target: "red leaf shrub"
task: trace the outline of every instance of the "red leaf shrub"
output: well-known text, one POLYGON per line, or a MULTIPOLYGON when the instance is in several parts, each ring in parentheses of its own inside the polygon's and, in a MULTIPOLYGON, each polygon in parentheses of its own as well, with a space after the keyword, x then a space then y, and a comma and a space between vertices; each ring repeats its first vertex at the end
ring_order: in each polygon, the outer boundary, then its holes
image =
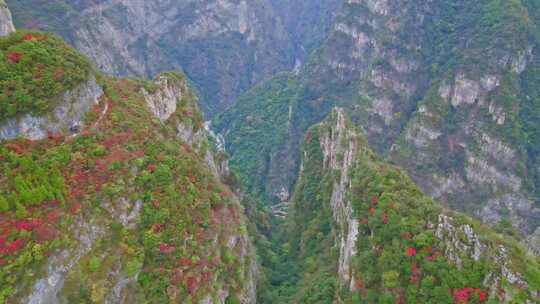
POLYGON ((27 240, 23 238, 14 241, 10 243, 6 243, 6 244, 0 247, 0 253, 4 255, 10 255, 15 253, 21 249, 26 245, 27 240))
POLYGON ((188 258, 181 258, 179 261, 180 266, 187 267, 193 266, 192 265, 192 260, 188 258))
POLYGON ((152 228, 152 232, 155 233, 160 233, 162 231, 163 227, 163 225, 159 224, 157 224, 157 223, 153 225, 152 228))
POLYGON ((18 63, 20 62, 22 58, 22 54, 17 52, 12 52, 7 55, 7 57, 8 61, 12 63, 18 63))
POLYGON ((416 256, 417 252, 418 251, 414 248, 412 247, 408 247, 410 248, 407 248, 406 253, 407 256, 412 257, 416 256))
POLYGON ((8 150, 20 155, 26 154, 28 151, 25 147, 23 143, 8 143, 3 146, 8 150))
POLYGON ((40 220, 38 219, 35 219, 31 220, 19 220, 14 222, 13 225, 18 231, 32 231, 42 225, 44 223, 40 220))
POLYGON ((72 215, 73 215, 77 214, 82 207, 83 206, 79 203, 76 203, 71 206, 71 210, 70 211, 72 215))
POLYGON ((483 291, 479 290, 477 290, 477 292, 479 299, 481 302, 485 302, 487 299, 487 293, 483 291))
POLYGON ((186 286, 190 295, 192 296, 195 295, 195 294, 199 288, 199 282, 197 278, 195 277, 188 277, 186 281, 186 286))
POLYGON ((405 232, 400 234, 401 238, 405 239, 406 240, 410 240, 412 238, 412 234, 409 232, 405 232))
POLYGON ((61 218, 63 214, 61 210, 54 210, 50 212, 46 215, 47 222, 51 223, 55 223, 61 218))
POLYGON ((389 217, 387 213, 384 213, 382 218, 382 222, 385 224, 388 224, 389 220, 389 217))
POLYGON ((159 245, 159 250, 161 253, 168 254, 173 253, 176 249, 176 247, 174 246, 163 243, 159 245))
POLYGON ((31 41, 36 39, 34 35, 30 34, 25 34, 27 35, 23 36, 23 40, 26 41, 31 41))
POLYGON ((379 200, 379 198, 375 195, 373 195, 371 199, 371 202, 372 206, 376 206, 378 204, 379 200))
POLYGON ((38 242, 44 242, 49 241, 54 239, 59 235, 59 231, 49 225, 42 225, 34 230, 34 232, 36 236, 38 242))
POLYGON ((64 78, 65 73, 64 69, 61 68, 57 68, 54 72, 53 79, 56 81, 58 81, 64 78))
POLYGON ((478 288, 474 289, 470 287, 464 287, 466 288, 458 289, 454 290, 452 294, 454 299, 454 303, 457 304, 466 304, 469 302, 470 298, 473 294, 477 294, 480 301, 481 302, 485 302, 487 299, 487 293, 479 289, 478 288))
POLYGON ((416 263, 413 263, 411 267, 411 273, 410 282, 413 284, 417 284, 420 282, 421 276, 421 272, 419 268, 417 267, 416 263))

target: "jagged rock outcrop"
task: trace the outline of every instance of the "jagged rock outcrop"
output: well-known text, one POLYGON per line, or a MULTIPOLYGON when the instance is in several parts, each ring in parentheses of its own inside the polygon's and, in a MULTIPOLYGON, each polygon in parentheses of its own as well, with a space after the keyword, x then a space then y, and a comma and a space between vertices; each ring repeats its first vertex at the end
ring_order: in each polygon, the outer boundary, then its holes
POLYGON ((144 97, 150 109, 156 117, 160 119, 160 121, 165 122, 172 114, 176 112, 177 104, 182 98, 183 94, 182 90, 177 83, 173 83, 174 80, 164 76, 158 76, 154 82, 157 87, 153 89, 154 93, 150 93, 144 89, 143 90, 144 97))
POLYGON ((5 140, 14 139, 20 137, 32 140, 38 140, 46 138, 50 134, 58 134, 71 135, 79 133, 84 127, 83 119, 86 113, 91 110, 93 106, 97 104, 103 93, 102 88, 98 85, 94 76, 91 76, 88 81, 77 86, 73 89, 57 97, 60 101, 58 106, 51 112, 39 116, 31 114, 26 114, 20 117, 13 118, 0 125, 0 141, 5 140))
POLYGON ((6 36, 15 31, 14 25, 13 25, 11 13, 4 1, 5 0, 0 0, 0 37, 6 36))
POLYGON ((354 286, 354 273, 351 267, 351 261, 357 253, 357 248, 356 243, 359 232, 359 221, 355 218, 353 209, 350 200, 345 196, 350 185, 350 169, 355 163, 361 139, 359 138, 357 133, 350 129, 346 125, 346 119, 343 109, 337 109, 331 114, 335 116, 335 124, 329 126, 327 133, 322 134, 321 139, 321 146, 324 156, 324 170, 335 170, 340 172, 338 180, 334 182, 330 204, 332 209, 337 228, 336 244, 339 249, 338 274, 344 286, 354 286))

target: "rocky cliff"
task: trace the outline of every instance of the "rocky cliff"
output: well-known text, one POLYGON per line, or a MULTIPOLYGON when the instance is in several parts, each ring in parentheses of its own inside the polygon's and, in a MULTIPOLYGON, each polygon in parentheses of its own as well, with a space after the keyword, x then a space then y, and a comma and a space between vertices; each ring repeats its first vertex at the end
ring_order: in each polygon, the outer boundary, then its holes
MULTIPOLYGON (((237 198, 222 181, 226 166, 219 161, 208 139, 194 93, 188 84, 185 76, 172 73, 160 74, 154 82, 111 78, 95 73, 88 80, 49 100, 53 106, 43 108, 44 116, 35 116, 34 111, 14 119, 19 125, 30 117, 40 125, 34 128, 21 130, 16 139, 10 136, 0 144, 0 159, 2 165, 0 195, 0 302, 51 303, 97 302, 102 303, 150 302, 159 303, 255 303, 258 268, 253 247, 247 234, 244 212, 237 198)), ((0 39, 0 46, 9 48, 11 43, 19 47, 21 60, 8 62, 23 71, 34 44, 56 40, 53 36, 34 32, 16 34, 0 39)), ((50 58, 62 57, 68 46, 53 44, 42 48, 48 51, 46 58, 34 57, 31 62, 47 70, 50 58)), ((18 91, 36 95, 28 81, 26 88, 17 86, 18 91)), ((10 88, 2 83, 3 92, 10 88)))
POLYGON ((87 82, 81 84, 72 90, 68 91, 57 97, 56 98, 61 100, 55 103, 59 104, 49 113, 42 115, 27 114, 23 116, 10 119, 0 125, 0 140, 14 139, 20 137, 32 140, 41 140, 52 134, 71 134, 75 136, 78 133, 84 128, 83 118, 98 102, 103 93, 102 88, 97 84, 94 75, 87 82))
POLYGON ((11 13, 4 1, 5 0, 1 0, 0 3, 0 37, 9 35, 11 33, 15 31, 15 29, 12 20, 11 13))
POLYGON ((302 154, 302 169, 293 197, 289 222, 291 255, 300 255, 303 272, 297 285, 295 299, 327 301, 374 301, 381 298, 388 302, 433 301, 440 303, 453 303, 461 301, 537 303, 539 286, 538 259, 526 253, 525 249, 514 240, 496 233, 466 216, 445 210, 421 193, 401 169, 385 163, 367 147, 367 142, 340 108, 331 112, 329 118, 308 131, 302 154), (324 283, 335 289, 323 292, 307 286, 318 286, 324 283), (315 244, 332 239, 335 245, 324 249, 315 244), (323 216, 331 216, 329 230, 323 216), (312 264, 319 264, 319 269, 311 268, 312 264))
POLYGON ((290 70, 304 62, 309 52, 322 41, 333 17, 333 7, 340 1, 289 1, 285 4, 268 0, 244 1, 186 1, 180 2, 167 0, 153 1, 118 1, 114 0, 87 2, 74 0, 45 2, 30 0, 26 1, 9 1, 18 26, 38 28, 61 34, 66 40, 93 60, 101 70, 117 75, 128 75, 152 77, 161 71, 182 69, 201 91, 203 109, 209 115, 219 112, 230 106, 241 92, 281 71, 290 70), (299 25, 296 13, 303 14, 306 24, 299 25))

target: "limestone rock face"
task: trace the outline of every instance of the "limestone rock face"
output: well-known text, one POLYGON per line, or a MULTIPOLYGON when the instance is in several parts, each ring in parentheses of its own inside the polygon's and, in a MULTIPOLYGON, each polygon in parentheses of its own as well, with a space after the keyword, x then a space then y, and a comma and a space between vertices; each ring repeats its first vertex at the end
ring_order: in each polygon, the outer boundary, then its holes
POLYGON ((15 29, 12 21, 12 17, 10 11, 7 6, 4 2, 4 0, 0 0, 0 37, 9 35, 11 33, 15 31, 15 29))
POLYGON ((155 81, 157 88, 154 93, 150 93, 143 89, 143 93, 146 101, 149 107, 153 114, 163 122, 169 119, 172 114, 176 112, 177 107, 177 103, 181 100, 183 94, 181 88, 173 83, 172 84, 172 80, 164 76, 159 76, 155 81))
POLYGON ((350 266, 352 258, 356 255, 357 251, 356 243, 358 236, 358 230, 359 222, 354 216, 354 211, 350 201, 346 198, 350 180, 350 175, 349 170, 354 164, 359 147, 359 140, 358 136, 354 131, 347 128, 345 115, 342 109, 334 109, 334 115, 336 116, 335 125, 330 127, 330 131, 322 136, 321 141, 321 146, 324 156, 324 165, 326 170, 335 170, 340 172, 340 179, 334 183, 330 203, 336 223, 338 234, 336 240, 339 251, 338 273, 342 284, 345 286, 352 286, 352 279, 354 276, 350 266))
POLYGON ((52 133, 73 134, 79 132, 83 127, 83 119, 85 114, 90 111, 93 105, 97 104, 99 99, 103 93, 102 89, 97 83, 95 77, 91 76, 87 82, 80 85, 58 97, 62 102, 52 112, 39 116, 28 114, 21 117, 12 118, 0 126, 0 140, 7 140, 22 137, 32 140, 39 140, 47 137, 48 133, 52 133))

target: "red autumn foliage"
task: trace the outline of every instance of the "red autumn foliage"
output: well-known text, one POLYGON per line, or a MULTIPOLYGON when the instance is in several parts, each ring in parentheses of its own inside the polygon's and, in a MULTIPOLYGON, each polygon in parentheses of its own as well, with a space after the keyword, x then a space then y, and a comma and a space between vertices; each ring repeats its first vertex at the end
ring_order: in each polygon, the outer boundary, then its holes
POLYGON ((133 132, 129 131, 128 132, 120 133, 114 135, 106 139, 102 142, 103 147, 104 146, 108 149, 110 149, 115 146, 119 146, 124 144, 127 143, 130 138, 133 132))
POLYGON ((173 253, 176 249, 176 247, 174 246, 163 243, 159 245, 159 250, 161 253, 168 254, 173 253))
POLYGON ((8 61, 12 63, 17 63, 21 61, 23 55, 20 53, 16 52, 12 52, 7 55, 7 57, 8 61))
POLYGON ((213 273, 211 272, 203 272, 202 275, 201 281, 206 283, 211 281, 210 280, 212 279, 213 275, 213 273))
POLYGON ((410 240, 412 238, 412 234, 409 232, 403 232, 405 233, 401 233, 400 237, 401 235, 401 239, 402 238, 406 240, 410 240))
POLYGON ((385 212, 382 217, 382 220, 383 224, 388 224, 389 220, 389 217, 387 213, 385 212))
POLYGON ((39 243, 40 242, 46 242, 54 239, 59 235, 59 231, 51 226, 49 225, 42 225, 34 230, 34 232, 39 243))
POLYGON ((63 142, 63 137, 61 133, 59 132, 57 132, 47 131, 47 136, 49 140, 53 140, 56 144, 61 144, 59 143, 63 142))
POLYGON ((375 211, 375 209, 374 208, 370 208, 368 211, 370 215, 374 215, 375 211))
POLYGON ((357 278, 355 281, 354 287, 354 291, 358 291, 362 298, 365 298, 367 295, 367 293, 364 282, 363 282, 362 278, 357 278))
POLYGON ((190 109, 185 109, 182 111, 184 115, 188 117, 192 117, 193 115, 193 111, 190 109))
POLYGON ((43 223, 43 221, 38 219, 34 219, 32 220, 19 220, 14 222, 13 225, 18 231, 32 231, 37 228, 41 226, 43 223))
POLYGON ((159 224, 157 224, 157 223, 153 225, 152 228, 152 232, 155 233, 160 233, 162 231, 163 227, 163 225, 159 224))
POLYGON ((410 282, 413 284, 417 284, 420 282, 421 276, 421 272, 419 268, 417 267, 416 263, 413 263, 411 267, 411 273, 410 282))
POLYGON ((440 251, 438 251, 434 252, 431 256, 426 257, 427 260, 431 262, 436 261, 440 256, 441 258, 442 254, 440 251))
POLYGON ((188 258, 181 258, 179 261, 179 265, 184 267, 188 267, 192 266, 192 260, 188 258))
POLYGON ((412 257, 416 256, 417 252, 418 251, 414 248, 412 247, 408 247, 410 248, 407 248, 406 253, 407 256, 412 257))
POLYGON ((25 246, 27 242, 27 240, 23 238, 14 241, 10 243, 5 243, 4 245, 0 246, 0 254, 2 254, 8 256, 14 254, 25 246))
POLYGON ((36 39, 35 36, 29 33, 30 34, 25 34, 27 35, 23 36, 23 40, 26 41, 31 41, 36 39))
POLYGON ((25 143, 14 142, 16 143, 8 143, 4 145, 5 148, 17 154, 22 155, 27 153, 28 151, 24 144, 25 143))
POLYGON ((58 81, 64 78, 65 73, 64 69, 61 68, 57 68, 54 72, 53 79, 56 81, 58 81))
POLYGON ((154 173, 156 169, 157 168, 155 164, 149 164, 147 168, 150 173, 154 173))
POLYGON ((477 294, 480 301, 481 302, 485 302, 487 299, 487 293, 479 289, 478 288, 474 289, 470 287, 464 287, 466 288, 458 289, 454 290, 452 294, 454 299, 454 303, 457 304, 466 304, 469 302, 470 298, 473 294, 477 294))
POLYGON ((485 302, 487 299, 487 293, 483 291, 478 290, 477 292, 479 299, 481 302, 485 302))
POLYGON ((378 204, 379 200, 379 198, 375 195, 373 195, 371 199, 371 202, 372 206, 376 206, 378 204))
POLYGON ((199 282, 198 278, 194 277, 188 277, 186 281, 186 286, 190 295, 192 296, 195 295, 195 294, 199 288, 199 282))
POLYGON ((183 144, 182 145, 183 149, 187 152, 191 152, 192 150, 191 146, 189 144, 185 143, 183 144))
POLYGON ((136 158, 140 158, 145 156, 145 151, 143 150, 139 150, 132 152, 132 153, 131 157, 136 158))
POLYGON ((73 215, 77 214, 82 207, 83 206, 79 203, 74 203, 71 207, 70 211, 72 215, 73 215))

